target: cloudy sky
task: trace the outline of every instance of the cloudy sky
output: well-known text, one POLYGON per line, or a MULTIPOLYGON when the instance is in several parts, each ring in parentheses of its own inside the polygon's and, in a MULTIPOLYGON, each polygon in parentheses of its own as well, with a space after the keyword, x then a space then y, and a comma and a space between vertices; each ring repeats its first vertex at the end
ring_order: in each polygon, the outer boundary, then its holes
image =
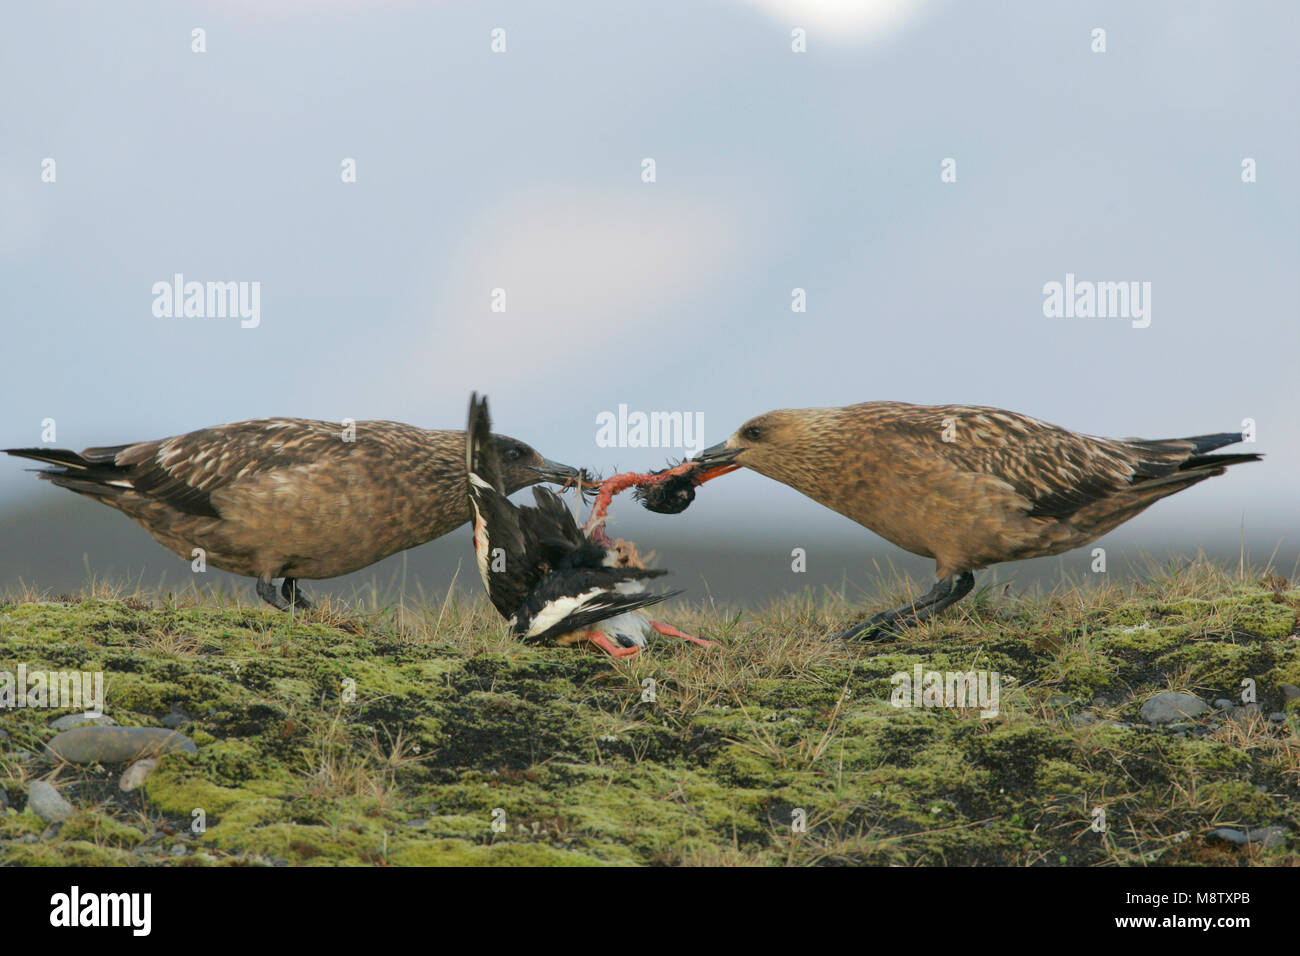
MULTIPOLYGON (((0 80, 12 94, 0 106, 0 319, 3 323, 0 446, 40 444, 43 419, 55 419, 58 446, 112 445, 250 417, 383 418, 461 428, 469 390, 488 392, 498 426, 556 458, 601 469, 659 466, 675 449, 599 448, 596 417, 617 409, 702 413, 710 444, 766 409, 886 399, 999 405, 1093 434, 1160 438, 1235 429, 1252 417, 1267 460, 1162 503, 1130 527, 1152 549, 1169 537, 1236 535, 1243 517, 1259 548, 1295 556, 1300 540, 1296 264, 1300 7, 1293 3, 798 2, 794 0, 477 3, 248 1, 235 3, 7 4, 0 16, 0 80), (1080 281, 1150 283, 1150 325, 1137 329, 1127 317, 1045 317, 1043 287, 1070 274, 1080 281), (155 316, 153 286, 180 273, 189 281, 260 282, 260 320, 155 316), (805 289, 807 311, 792 312, 792 290, 805 289), (494 289, 505 290, 506 311, 492 311, 494 289)), ((694 531, 726 537, 754 531, 850 539, 866 533, 762 477, 741 473, 709 487, 689 514, 694 531)), ((7 459, 0 471, 0 513, 33 508, 55 494, 7 459)))

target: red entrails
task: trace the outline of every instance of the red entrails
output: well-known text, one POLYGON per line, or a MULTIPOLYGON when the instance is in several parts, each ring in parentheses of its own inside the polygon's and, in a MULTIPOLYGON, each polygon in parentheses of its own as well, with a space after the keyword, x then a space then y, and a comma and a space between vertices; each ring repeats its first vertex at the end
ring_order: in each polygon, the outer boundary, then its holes
POLYGON ((599 544, 608 545, 609 540, 602 530, 607 518, 607 510, 614 496, 632 487, 644 487, 656 485, 698 467, 696 462, 688 460, 674 467, 655 473, 639 473, 631 472, 616 474, 602 481, 584 530, 590 539, 599 544))

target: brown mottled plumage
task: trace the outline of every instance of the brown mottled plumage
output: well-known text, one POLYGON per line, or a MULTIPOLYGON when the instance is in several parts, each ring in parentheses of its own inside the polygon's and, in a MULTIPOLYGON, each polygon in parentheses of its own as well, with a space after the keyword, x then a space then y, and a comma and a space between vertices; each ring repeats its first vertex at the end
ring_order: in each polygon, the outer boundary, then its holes
MULTIPOLYGON (((261 419, 205 428, 172 438, 75 452, 57 449, 7 449, 6 453, 59 466, 39 473, 40 477, 119 509, 142 525, 164 546, 189 561, 194 548, 203 548, 208 565, 258 578, 258 594, 277 607, 309 606, 294 585, 295 578, 324 579, 347 573, 450 532, 470 519, 465 493, 465 432, 453 430, 427 430, 397 422, 360 421, 346 434, 342 424, 300 419, 261 419), (284 576, 281 599, 270 582, 284 576)), ((495 434, 507 494, 540 481, 576 478, 576 470, 545 460, 527 444, 495 434)))
POLYGON ((1224 471, 1228 465, 1260 459, 1256 454, 1209 455, 1204 453, 1241 440, 1241 434, 1227 433, 1169 440, 1109 439, 1081 435, 1023 415, 994 408, 960 405, 921 406, 894 402, 870 402, 846 407, 778 410, 751 419, 722 444, 700 453, 699 462, 746 467, 786 484, 859 523, 908 551, 936 559, 939 582, 926 596, 844 632, 843 638, 905 619, 920 620, 963 597, 973 585, 973 571, 1001 562, 1056 554, 1087 544, 1164 497, 1224 471))

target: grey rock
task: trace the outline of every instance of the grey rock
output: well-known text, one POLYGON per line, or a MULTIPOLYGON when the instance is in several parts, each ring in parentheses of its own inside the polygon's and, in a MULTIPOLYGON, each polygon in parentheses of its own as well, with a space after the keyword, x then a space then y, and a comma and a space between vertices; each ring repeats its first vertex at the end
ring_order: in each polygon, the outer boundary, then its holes
POLYGON ((145 758, 134 763, 123 773, 119 783, 119 789, 124 792, 130 792, 138 788, 157 766, 159 762, 157 758, 145 758))
POLYGON ((165 716, 161 718, 160 723, 165 727, 171 729, 177 729, 181 726, 192 721, 192 718, 175 705, 172 705, 171 712, 165 716))
POLYGON ((1243 727, 1247 727, 1259 718, 1261 714, 1258 704, 1253 703, 1238 706, 1230 713, 1228 719, 1243 727))
POLYGON ((1271 826, 1262 828, 1252 828, 1247 831, 1247 838, 1250 843, 1260 844, 1265 848, 1276 848, 1284 845, 1286 841, 1287 829, 1281 826, 1271 826))
POLYGON ((64 799, 55 787, 44 781, 33 781, 29 786, 27 808, 41 819, 49 823, 60 822, 69 818, 74 811, 73 806, 64 799))
POLYGON ((90 716, 83 714, 69 714, 55 720, 50 724, 50 728, 59 732, 70 730, 82 726, 116 726, 116 722, 113 718, 106 715, 90 716))
POLYGON ((1207 841, 1227 842, 1236 845, 1242 846, 1246 845, 1249 841, 1246 834, 1238 830, 1230 828, 1217 828, 1207 835, 1207 841))
POLYGON ((1209 709, 1205 703, 1193 695, 1179 692, 1162 692, 1141 705, 1141 717, 1151 724, 1165 724, 1194 718, 1209 709))
POLYGON ((1232 700, 1224 698, 1219 698, 1214 701, 1214 708, 1221 710, 1231 710, 1235 705, 1232 700))
POLYGON ((167 752, 179 750, 197 753, 197 746, 187 737, 169 729, 134 727, 84 727, 60 733, 45 746, 50 756, 78 764, 102 763, 106 764, 127 763, 143 756, 156 756, 167 752))
POLYGON ((172 846, 168 852, 171 856, 176 857, 185 856, 190 850, 183 844, 178 843, 178 844, 172 846))
POLYGON ((1226 842, 1239 846, 1244 846, 1250 844, 1260 845, 1266 848, 1276 848, 1284 845, 1286 841, 1287 829, 1281 826, 1270 826, 1261 828, 1248 828, 1244 831, 1232 828, 1219 828, 1212 831, 1207 835, 1207 840, 1226 842))
POLYGON ((1269 715, 1269 720, 1273 722, 1279 722, 1277 723, 1285 722, 1286 718, 1286 714, 1283 712, 1274 712, 1269 715))
POLYGON ((1284 684, 1279 687, 1287 701, 1291 700, 1300 699, 1300 687, 1290 684, 1284 684))

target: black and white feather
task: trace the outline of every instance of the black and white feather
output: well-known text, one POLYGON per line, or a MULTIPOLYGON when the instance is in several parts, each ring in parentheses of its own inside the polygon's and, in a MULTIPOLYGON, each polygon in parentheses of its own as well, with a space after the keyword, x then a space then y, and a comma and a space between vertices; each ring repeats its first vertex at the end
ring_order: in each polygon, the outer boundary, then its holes
POLYGON ((489 440, 491 424, 486 397, 471 396, 466 445, 469 499, 473 516, 473 538, 478 569, 492 604, 510 623, 514 635, 526 643, 555 642, 569 634, 598 630, 624 647, 644 647, 652 631, 648 619, 638 611, 682 592, 649 593, 643 581, 666 574, 665 570, 615 566, 619 554, 586 537, 561 499, 546 488, 534 488, 535 507, 516 506, 504 495, 496 449, 489 440))

